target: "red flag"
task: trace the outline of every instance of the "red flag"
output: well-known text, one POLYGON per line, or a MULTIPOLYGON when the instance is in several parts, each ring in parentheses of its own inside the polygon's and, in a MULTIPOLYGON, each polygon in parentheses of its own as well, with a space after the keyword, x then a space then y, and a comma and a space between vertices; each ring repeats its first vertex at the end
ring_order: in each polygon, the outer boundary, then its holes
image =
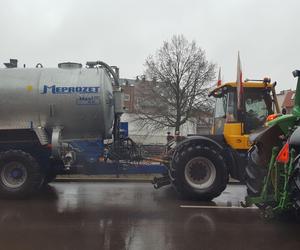
POLYGON ((221 86, 222 82, 221 77, 221 66, 219 69, 218 79, 217 83, 217 87, 221 86))
POLYGON ((243 89, 243 85, 242 70, 240 58, 240 55, 238 51, 237 69, 237 78, 236 82, 237 84, 237 106, 238 110, 242 110, 243 106, 242 108, 243 89))

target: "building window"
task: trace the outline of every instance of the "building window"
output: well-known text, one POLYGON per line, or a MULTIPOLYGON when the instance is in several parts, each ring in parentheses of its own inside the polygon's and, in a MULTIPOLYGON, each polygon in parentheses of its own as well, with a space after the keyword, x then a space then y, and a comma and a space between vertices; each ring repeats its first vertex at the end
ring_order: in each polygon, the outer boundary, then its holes
POLYGON ((124 101, 130 101, 130 95, 128 94, 124 94, 124 101))

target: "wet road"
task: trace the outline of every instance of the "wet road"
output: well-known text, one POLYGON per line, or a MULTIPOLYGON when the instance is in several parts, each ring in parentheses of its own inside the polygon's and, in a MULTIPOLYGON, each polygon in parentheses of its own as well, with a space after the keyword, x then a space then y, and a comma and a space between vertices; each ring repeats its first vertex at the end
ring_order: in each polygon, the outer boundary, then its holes
POLYGON ((53 249, 57 250, 96 249, 131 249, 135 250, 180 249, 300 249, 300 224, 285 221, 268 223, 262 220, 257 209, 242 209, 238 207, 245 194, 244 186, 232 185, 225 190, 224 194, 210 203, 190 202, 179 200, 171 188, 166 187, 159 190, 153 190, 151 184, 145 183, 54 183, 43 195, 27 201, 0 201, 0 250, 34 250, 53 249))

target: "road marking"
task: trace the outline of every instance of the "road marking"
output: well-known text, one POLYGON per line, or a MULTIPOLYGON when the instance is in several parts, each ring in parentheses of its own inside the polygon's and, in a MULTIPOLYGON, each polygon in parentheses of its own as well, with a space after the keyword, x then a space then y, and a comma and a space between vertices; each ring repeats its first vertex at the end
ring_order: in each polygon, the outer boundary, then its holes
POLYGON ((244 207, 233 206, 229 207, 225 206, 203 206, 187 205, 180 205, 181 208, 186 208, 203 209, 259 209, 256 207, 248 207, 244 208, 244 207))

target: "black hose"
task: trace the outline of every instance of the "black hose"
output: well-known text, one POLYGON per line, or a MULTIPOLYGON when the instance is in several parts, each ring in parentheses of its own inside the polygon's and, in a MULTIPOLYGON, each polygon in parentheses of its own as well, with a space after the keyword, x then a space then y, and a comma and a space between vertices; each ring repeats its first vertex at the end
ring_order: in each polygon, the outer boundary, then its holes
POLYGON ((118 77, 115 72, 109 65, 102 61, 97 61, 95 62, 89 62, 85 63, 89 66, 92 65, 92 66, 96 66, 98 65, 102 66, 108 70, 112 76, 114 80, 116 86, 118 87, 120 86, 118 77))

